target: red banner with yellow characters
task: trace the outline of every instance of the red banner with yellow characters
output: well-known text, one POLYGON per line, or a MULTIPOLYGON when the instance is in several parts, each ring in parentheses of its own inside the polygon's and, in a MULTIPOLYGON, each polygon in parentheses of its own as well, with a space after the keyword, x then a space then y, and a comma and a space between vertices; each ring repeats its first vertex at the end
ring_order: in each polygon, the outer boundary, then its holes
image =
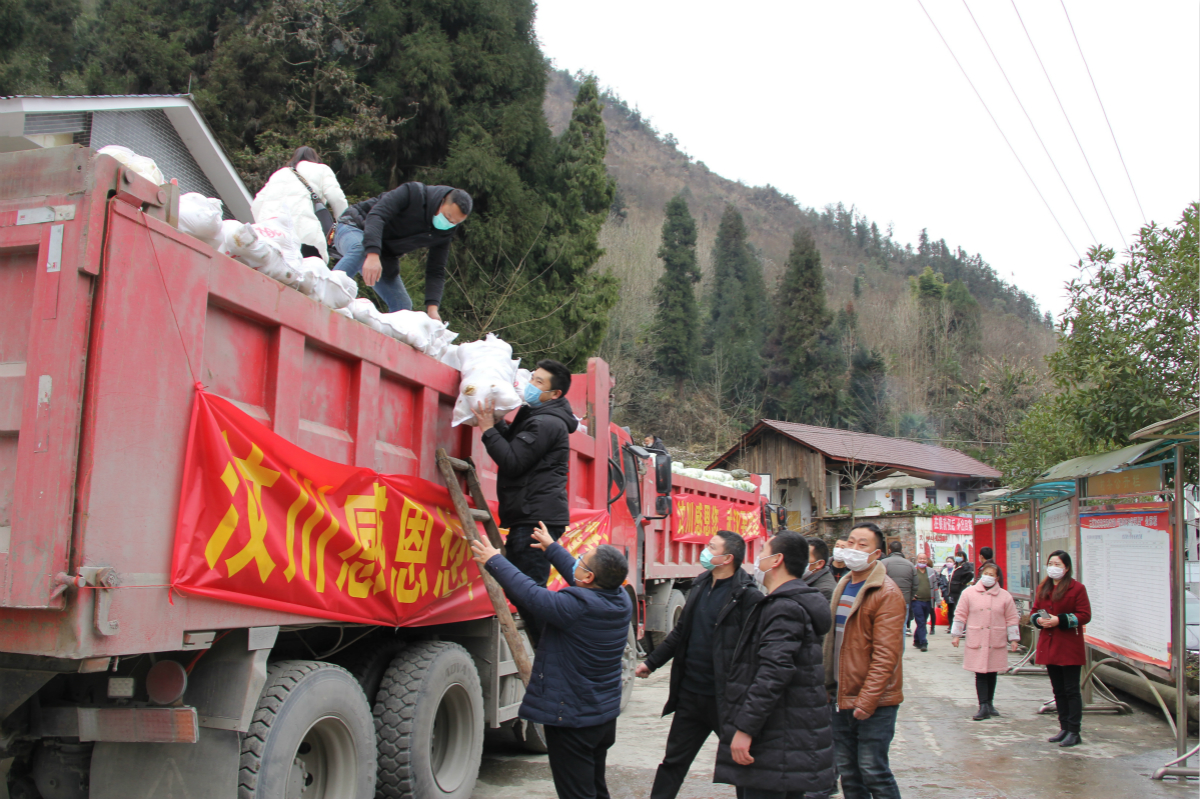
POLYGON ((694 495, 685 493, 674 496, 674 509, 671 521, 672 540, 678 542, 706 544, 718 530, 728 530, 738 534, 748 541, 761 537, 765 534, 759 507, 711 496, 694 495))
POLYGON ((446 488, 412 476, 379 474, 369 469, 347 466, 314 455, 280 437, 226 400, 198 390, 190 427, 172 569, 172 585, 181 591, 248 605, 342 621, 411 626, 476 619, 494 614, 446 488))
MULTIPOLYGON (((397 626, 414 626, 473 620, 494 614, 445 486, 407 475, 387 475, 326 460, 287 441, 224 399, 197 390, 189 435, 173 561, 172 585, 180 591, 241 604, 335 620, 397 626)), ((611 539, 607 511, 578 510, 559 542, 575 555, 611 539)))

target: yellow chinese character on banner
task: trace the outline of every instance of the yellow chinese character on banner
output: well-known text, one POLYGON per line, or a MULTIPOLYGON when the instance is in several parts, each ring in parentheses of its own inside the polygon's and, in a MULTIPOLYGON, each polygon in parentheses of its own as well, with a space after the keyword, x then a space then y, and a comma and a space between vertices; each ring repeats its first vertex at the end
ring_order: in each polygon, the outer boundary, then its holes
POLYGON ((464 536, 463 528, 459 520, 440 507, 434 510, 438 519, 446 527, 440 537, 441 552, 440 567, 435 580, 434 596, 441 597, 468 583, 470 578, 468 567, 471 559, 470 546, 464 536))
MULTIPOLYGON (((233 498, 240 480, 247 487, 247 521, 251 537, 240 551, 225 560, 229 576, 234 576, 252 561, 256 563, 261 581, 265 583, 276 565, 267 550, 265 540, 268 529, 268 520, 263 506, 262 489, 272 487, 281 474, 263 466, 263 451, 255 444, 251 443, 251 451, 244 459, 233 456, 220 477, 233 498)), ((232 500, 230 506, 205 548, 205 555, 210 568, 215 568, 238 524, 239 515, 232 500)), ((228 444, 227 431, 221 432, 228 444)))
POLYGON ((434 518, 428 510, 406 497, 403 503, 400 516, 400 526, 394 563, 407 564, 393 569, 391 591, 399 603, 410 604, 415 602, 429 590, 427 570, 418 567, 426 566, 434 518))
POLYGON ((362 598, 387 589, 386 556, 383 540, 383 526, 382 515, 388 504, 385 487, 374 483, 371 495, 348 495, 344 508, 348 528, 354 538, 352 545, 339 554, 343 561, 336 583, 339 590, 345 589, 348 581, 348 592, 351 597, 362 598), (352 558, 356 558, 356 562, 348 562, 352 558))

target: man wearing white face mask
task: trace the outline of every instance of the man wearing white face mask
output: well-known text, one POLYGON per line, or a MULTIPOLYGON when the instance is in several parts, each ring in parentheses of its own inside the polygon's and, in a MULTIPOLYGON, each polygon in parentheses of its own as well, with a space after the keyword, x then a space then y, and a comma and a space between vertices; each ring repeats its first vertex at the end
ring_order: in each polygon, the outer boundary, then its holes
POLYGON ((674 714, 667 739, 664 758, 657 770, 649 799, 675 799, 695 758, 711 733, 718 733, 725 708, 724 689, 734 648, 751 610, 763 597, 755 581, 741 566, 747 550, 744 539, 731 531, 719 530, 701 553, 700 561, 705 571, 693 579, 680 619, 664 640, 636 669, 636 676, 644 678, 671 661, 670 693, 662 715, 674 714))
POLYGON ((834 704, 833 723, 836 765, 845 799, 899 799, 900 792, 889 764, 889 747, 894 734, 898 708, 903 699, 901 658, 907 609, 903 595, 878 561, 886 544, 883 533, 876 525, 864 522, 851 531, 842 560, 852 572, 841 580, 831 602, 835 615, 835 635, 827 635, 824 644, 825 681, 830 700, 834 704))
POLYGON ((842 559, 844 553, 848 542, 844 539, 840 539, 835 542, 830 570, 836 580, 840 580, 849 570, 842 559))

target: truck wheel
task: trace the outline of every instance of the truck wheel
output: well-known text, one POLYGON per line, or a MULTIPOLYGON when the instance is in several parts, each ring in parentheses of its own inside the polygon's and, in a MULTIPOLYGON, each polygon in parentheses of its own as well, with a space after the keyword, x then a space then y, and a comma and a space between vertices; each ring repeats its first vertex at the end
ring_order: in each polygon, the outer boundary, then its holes
POLYGON ((250 726, 242 741, 239 778, 239 799, 371 799, 375 789, 376 757, 370 710, 359 684, 340 666, 318 661, 286 660, 272 664, 250 726))
POLYGON ((654 648, 660 645, 678 622, 682 614, 686 599, 684 592, 678 589, 673 589, 669 596, 666 613, 667 627, 665 631, 651 633, 651 641, 654 648))
POLYGON ((515 740, 528 752, 536 754, 547 754, 548 746, 543 725, 521 719, 514 720, 512 729, 515 740))
POLYGON ((370 706, 374 706, 384 674, 394 659, 407 645, 409 641, 402 639, 382 639, 372 634, 363 642, 366 646, 356 646, 342 664, 360 684, 370 706))
POLYGON ((469 799, 476 783, 482 754, 485 721, 482 690, 476 667, 469 653, 457 643, 439 641, 413 643, 394 659, 385 673, 374 706, 375 727, 378 744, 378 795, 390 799, 469 799))
POLYGON ((628 629, 626 646, 622 658, 622 689, 620 709, 623 712, 633 692, 635 681, 635 671, 639 662, 638 657, 638 648, 635 627, 631 624, 628 629))

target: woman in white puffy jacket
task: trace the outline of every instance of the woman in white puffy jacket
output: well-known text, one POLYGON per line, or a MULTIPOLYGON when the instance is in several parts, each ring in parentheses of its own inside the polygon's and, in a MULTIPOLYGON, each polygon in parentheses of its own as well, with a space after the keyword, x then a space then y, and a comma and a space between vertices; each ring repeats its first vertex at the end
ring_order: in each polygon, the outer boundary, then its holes
POLYGON ((256 222, 262 221, 265 212, 274 204, 282 204, 290 210, 296 233, 302 245, 302 253, 305 257, 319 255, 327 264, 329 260, 327 244, 321 225, 315 213, 312 198, 312 192, 327 206, 336 221, 346 210, 348 204, 332 168, 322 163, 314 148, 303 146, 297 149, 286 167, 275 172, 254 198, 252 210, 256 222), (305 180, 312 191, 304 185, 305 180))

